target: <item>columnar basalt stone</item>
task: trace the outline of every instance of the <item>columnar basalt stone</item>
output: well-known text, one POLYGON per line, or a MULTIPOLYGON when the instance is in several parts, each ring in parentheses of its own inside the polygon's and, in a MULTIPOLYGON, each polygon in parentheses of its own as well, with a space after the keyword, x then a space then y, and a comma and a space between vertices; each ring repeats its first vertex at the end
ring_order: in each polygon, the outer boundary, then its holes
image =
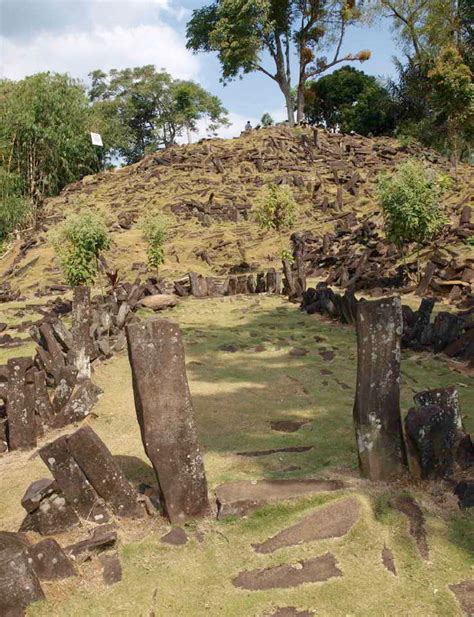
POLYGON ((266 278, 266 287, 267 293, 275 294, 279 294, 281 291, 281 274, 274 269, 275 268, 271 268, 267 271, 266 278))
POLYGON ((57 490, 54 491, 41 499, 36 509, 28 513, 21 526, 19 531, 35 531, 44 536, 60 534, 80 525, 80 521, 71 505, 67 502, 63 494, 57 490))
POLYGON ((25 610, 28 605, 37 601, 43 600, 45 597, 38 579, 28 559, 28 553, 26 549, 20 546, 15 548, 11 547, 0 550, 0 615, 7 617, 19 617, 25 614, 25 610))
POLYGON ((454 471, 455 449, 457 438, 457 426, 454 412, 445 410, 437 405, 427 405, 423 407, 410 408, 405 419, 405 429, 409 469, 412 475, 419 478, 444 478, 451 475, 454 471))
POLYGON ((75 286, 73 290, 72 315, 72 333, 74 365, 78 372, 78 378, 90 377, 91 370, 90 365, 92 353, 92 340, 90 334, 90 330, 92 322, 92 314, 90 296, 90 288, 86 286, 75 286))
POLYGON ((32 405, 31 397, 27 395, 25 377, 27 370, 31 367, 32 363, 31 358, 14 358, 7 361, 9 379, 8 380, 8 398, 7 402, 8 432, 9 450, 22 449, 29 449, 36 446, 36 425, 34 404, 32 405))
POLYGON ((37 419, 42 425, 44 427, 49 427, 53 426, 54 420, 53 408, 50 400, 46 383, 46 376, 44 371, 36 371, 34 375, 34 381, 35 411, 37 419))
POLYGON ((266 290, 266 277, 265 273, 261 272, 257 273, 256 288, 256 293, 264 293, 266 290))
POLYGON ((163 508, 172 523, 181 522, 189 518, 207 516, 210 511, 204 467, 198 444, 192 403, 185 368, 185 356, 180 330, 176 324, 162 319, 151 319, 144 322, 129 325, 126 330, 128 343, 129 360, 131 366, 136 410, 145 450, 154 467, 160 489, 163 508))
POLYGON ((255 275, 251 274, 247 276, 247 283, 248 293, 252 294, 256 293, 256 280, 255 275))
POLYGON ((99 396, 103 391, 89 379, 85 378, 77 386, 67 402, 61 411, 56 417, 56 426, 64 426, 68 424, 81 421, 88 415, 97 401, 99 396))
POLYGON ((358 350, 357 380, 355 401, 353 413, 361 474, 373 480, 390 480, 398 477, 403 473, 406 459, 402 431, 402 425, 400 413, 400 349, 402 329, 401 303, 399 298, 385 298, 375 301, 359 302, 356 321, 358 350))
POLYGON ((203 297, 207 296, 207 283, 204 277, 193 272, 189 272, 189 279, 191 290, 191 295, 198 297, 203 297))
POLYGON ((144 512, 137 500, 138 496, 135 490, 126 479, 122 471, 113 458, 105 444, 90 427, 86 426, 79 429, 67 438, 69 447, 72 455, 94 489, 114 511, 116 515, 122 518, 143 518, 144 512))
POLYGON ((237 289, 236 293, 239 294, 246 294, 248 293, 247 280, 247 275, 239 275, 237 278, 237 289))
POLYGON ((237 278, 238 277, 232 276, 228 278, 227 293, 230 296, 236 295, 237 291, 237 278))
POLYGON ((72 455, 67 438, 63 436, 42 447, 39 451, 40 456, 49 469, 63 493, 78 514, 84 519, 97 523, 106 523, 109 519, 109 515, 105 506, 72 455))
POLYGON ((296 285, 293 271, 292 270, 291 265, 288 259, 283 259, 282 261, 284 277, 284 293, 287 294, 290 299, 297 297, 296 285))
POLYGON ((28 555, 33 569, 40 581, 45 581, 62 580, 76 575, 75 568, 58 543, 52 538, 47 538, 32 546, 28 551, 28 555))
POLYGON ((58 414, 62 409, 69 399, 75 387, 77 379, 77 371, 73 366, 69 365, 62 368, 59 373, 56 380, 56 385, 53 396, 52 405, 54 414, 58 414))

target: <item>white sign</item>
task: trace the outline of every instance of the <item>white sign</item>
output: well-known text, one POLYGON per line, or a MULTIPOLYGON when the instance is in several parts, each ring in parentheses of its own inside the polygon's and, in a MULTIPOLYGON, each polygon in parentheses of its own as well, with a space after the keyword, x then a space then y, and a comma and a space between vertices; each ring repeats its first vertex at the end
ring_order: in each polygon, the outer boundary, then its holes
POLYGON ((101 135, 97 133, 92 132, 90 133, 91 137, 91 140, 93 145, 102 147, 103 145, 102 139, 101 135))

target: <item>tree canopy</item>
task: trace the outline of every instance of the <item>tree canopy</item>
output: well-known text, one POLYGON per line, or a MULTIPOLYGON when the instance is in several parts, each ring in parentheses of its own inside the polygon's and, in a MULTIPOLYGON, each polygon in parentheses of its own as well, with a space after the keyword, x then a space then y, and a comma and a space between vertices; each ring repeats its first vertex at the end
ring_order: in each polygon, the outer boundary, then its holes
POLYGON ((174 80, 167 71, 157 71, 153 65, 120 70, 112 69, 108 74, 98 70, 91 73, 91 84, 89 96, 97 116, 103 119, 110 132, 110 144, 117 155, 124 158, 127 163, 133 163, 143 157, 146 153, 175 143, 177 137, 186 131, 189 139, 192 132, 197 130, 197 123, 201 120, 207 122, 208 132, 212 133, 220 126, 227 124, 226 112, 218 97, 211 95, 198 84, 191 81, 174 80))
POLYGON ((304 113, 304 97, 306 81, 342 62, 357 61, 363 62, 371 56, 367 49, 353 54, 340 54, 346 29, 361 18, 361 12, 354 0, 215 0, 211 4, 195 10, 187 26, 187 46, 195 52, 216 52, 220 61, 223 82, 257 70, 275 81, 284 96, 290 125, 294 124, 294 109, 296 103, 297 121, 302 121, 304 113), (295 102, 292 89, 291 58, 295 51, 298 60, 296 96, 295 102), (266 64, 266 55, 270 60, 270 65, 266 64))
POLYGON ((344 66, 329 75, 325 75, 318 80, 309 82, 305 94, 305 112, 308 119, 315 123, 323 123, 329 127, 340 126, 343 132, 354 132, 365 135, 371 134, 375 135, 389 134, 394 130, 396 109, 389 92, 376 78, 350 66, 344 66))

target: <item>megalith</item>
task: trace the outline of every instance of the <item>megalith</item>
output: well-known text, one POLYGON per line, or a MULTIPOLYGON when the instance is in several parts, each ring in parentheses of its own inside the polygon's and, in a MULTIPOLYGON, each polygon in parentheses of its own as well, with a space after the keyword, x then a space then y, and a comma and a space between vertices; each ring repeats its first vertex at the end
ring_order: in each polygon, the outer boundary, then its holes
POLYGON ((159 318, 128 325, 126 329, 129 358, 132 376, 136 411, 145 450, 152 463, 157 477, 164 513, 173 524, 190 518, 206 516, 210 511, 204 466, 198 443, 192 403, 186 374, 184 349, 180 331, 176 324, 159 318))
POLYGON ((32 364, 31 358, 23 358, 15 358, 9 359, 7 363, 8 371, 8 382, 7 403, 6 407, 8 422, 8 438, 10 450, 21 449, 29 449, 36 446, 36 424, 34 404, 34 399, 27 395, 26 380, 26 373, 32 364))
POLYGON ((402 317, 401 302, 398 296, 371 301, 361 301, 357 306, 357 315, 356 320, 358 355, 356 392, 353 412, 360 468, 362 475, 372 480, 389 480, 400 476, 404 470, 406 458, 402 430, 402 424, 400 412, 400 352, 402 328, 402 317))
POLYGON ((90 331, 92 322, 92 313, 90 297, 90 288, 86 286, 74 286, 73 291, 72 314, 72 336, 73 348, 72 352, 74 360, 74 365, 78 372, 77 374, 78 378, 90 377, 91 371, 92 340, 90 335, 90 331))

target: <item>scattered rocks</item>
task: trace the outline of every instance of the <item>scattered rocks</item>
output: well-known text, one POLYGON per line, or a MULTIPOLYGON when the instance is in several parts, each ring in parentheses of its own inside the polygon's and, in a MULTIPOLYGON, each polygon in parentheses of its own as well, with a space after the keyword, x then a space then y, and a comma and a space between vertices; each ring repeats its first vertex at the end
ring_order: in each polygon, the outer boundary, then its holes
POLYGON ((334 577, 341 577, 343 572, 338 568, 335 556, 329 552, 324 555, 307 560, 301 560, 294 564, 284 564, 264 569, 260 569, 242 572, 232 581, 233 586, 253 591, 280 588, 289 588, 296 587, 305 583, 309 583, 326 581, 334 577))
POLYGON ((284 547, 297 545, 323 539, 341 537, 348 533, 360 516, 360 504, 356 498, 347 498, 317 509, 316 511, 303 518, 300 522, 284 530, 262 543, 252 545, 257 553, 272 553, 279 549, 284 547))

